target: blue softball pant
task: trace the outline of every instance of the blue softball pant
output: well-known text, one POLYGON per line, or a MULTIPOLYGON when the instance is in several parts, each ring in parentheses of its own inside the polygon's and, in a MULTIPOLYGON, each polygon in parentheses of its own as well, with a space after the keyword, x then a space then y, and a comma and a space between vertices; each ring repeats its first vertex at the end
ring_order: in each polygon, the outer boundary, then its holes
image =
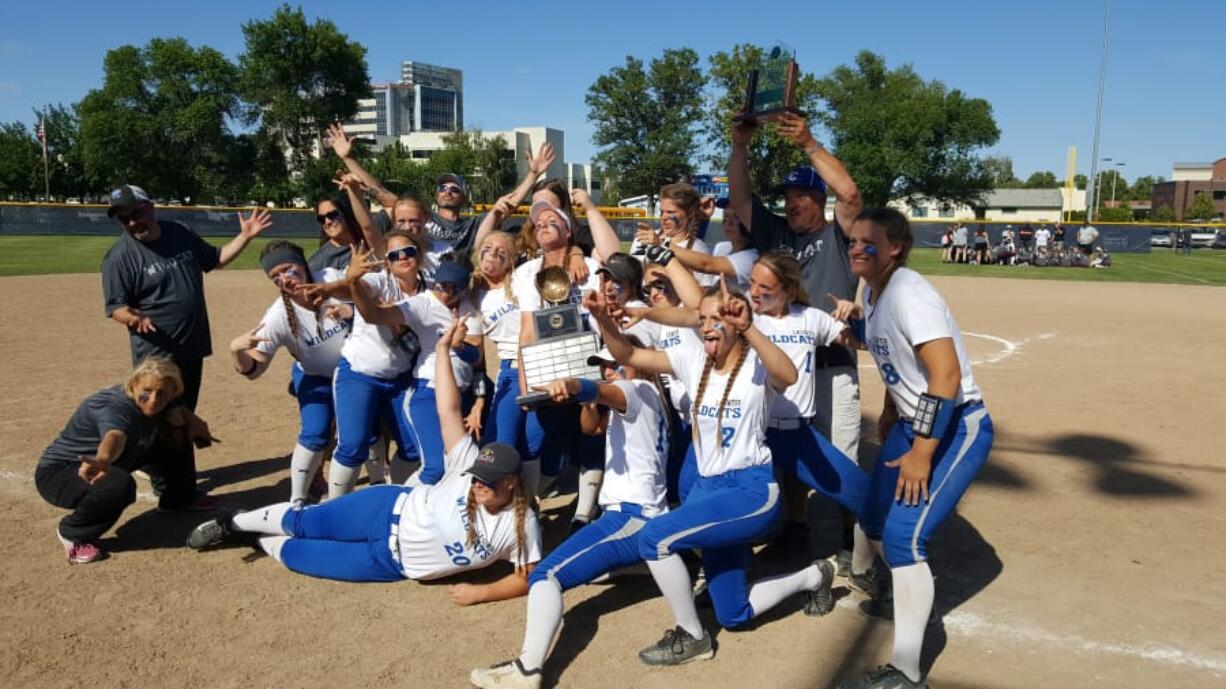
POLYGON ((515 401, 519 393, 518 370, 512 366, 511 360, 501 361, 493 398, 485 425, 483 443, 502 442, 518 449, 524 460, 535 459, 540 451, 543 439, 543 432, 532 414, 522 409, 515 401))
POLYGON ((406 578, 401 567, 392 555, 400 515, 397 507, 412 489, 404 486, 378 485, 320 504, 288 510, 282 520, 281 529, 291 537, 281 548, 281 561, 290 570, 314 577, 353 582, 391 582, 406 578))
POLYGON ((688 491, 697 475, 696 462, 692 453, 692 432, 690 422, 674 412, 673 415, 672 432, 669 439, 669 455, 666 470, 667 499, 673 504, 681 502, 688 491))
POLYGON ((411 373, 407 372, 394 379, 387 379, 366 375, 352 370, 349 363, 342 357, 333 378, 333 398, 335 403, 338 441, 332 458, 347 467, 357 467, 367 460, 369 447, 378 434, 380 419, 396 441, 401 455, 410 456, 414 445, 413 433, 406 411, 404 400, 411 381, 411 373))
POLYGON ((785 474, 796 476, 801 482, 834 501, 853 513, 859 512, 868 486, 868 477, 855 461, 836 448, 806 419, 801 419, 799 427, 792 429, 767 428, 766 443, 771 452, 772 463, 785 474))
POLYGON ((605 456, 604 435, 594 436, 583 434, 580 429, 580 406, 576 404, 546 405, 539 407, 531 413, 527 422, 529 434, 537 432, 531 428, 534 417, 543 437, 540 449, 541 472, 542 476, 557 476, 568 464, 583 469, 603 469, 605 456))
MULTIPOLYGON (((432 382, 418 379, 413 382, 404 412, 408 419, 412 433, 411 438, 419 454, 422 464, 418 478, 422 483, 432 485, 438 483, 445 475, 445 447, 441 432, 441 427, 437 409, 436 392, 432 382)), ((467 414, 472 406, 472 395, 465 390, 462 394, 462 413, 467 414)))
POLYGON ((605 508, 599 518, 585 526, 568 538, 538 564, 529 577, 529 587, 540 581, 554 580, 562 591, 590 582, 601 575, 641 561, 637 537, 649 520, 643 517, 641 507, 630 502, 605 508))
POLYGON ((915 436, 911 421, 901 420, 895 423, 883 445, 869 480, 868 491, 859 514, 861 527, 870 539, 882 541, 886 563, 893 568, 919 563, 927 559, 926 545, 932 533, 951 514, 987 459, 994 437, 993 423, 982 401, 963 404, 956 412, 933 457, 928 487, 929 499, 919 505, 907 506, 894 500, 900 469, 885 466, 911 449, 915 436))
POLYGON ((335 413, 331 377, 306 374, 296 362, 292 369, 292 389, 297 400, 300 417, 300 432, 297 443, 308 449, 317 452, 324 449, 330 440, 335 413))
POLYGON ((723 627, 732 628, 749 622, 755 616, 748 598, 747 569, 750 557, 750 544, 768 532, 781 515, 780 493, 770 463, 728 472, 710 477, 698 476, 681 507, 650 520, 640 532, 638 539, 640 557, 645 560, 657 560, 686 549, 699 549, 717 619, 723 627))

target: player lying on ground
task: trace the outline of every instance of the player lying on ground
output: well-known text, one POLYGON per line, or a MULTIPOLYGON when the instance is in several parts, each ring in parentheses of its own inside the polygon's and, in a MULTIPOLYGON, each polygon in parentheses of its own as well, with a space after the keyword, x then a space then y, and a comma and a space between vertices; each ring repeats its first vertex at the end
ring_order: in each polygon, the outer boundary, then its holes
POLYGON ((306 285, 340 279, 344 275, 336 269, 325 268, 312 274, 302 248, 288 241, 276 240, 265 246, 260 255, 261 266, 281 295, 270 305, 257 327, 235 338, 230 345, 236 371, 249 379, 256 379, 266 371, 278 349, 284 347, 294 359, 291 388, 297 400, 300 416, 300 431, 291 456, 291 502, 300 504, 306 501, 309 487, 322 461, 325 449, 331 438, 335 412, 332 388, 332 381, 350 325, 346 317, 352 313, 351 307, 340 305, 312 306, 304 293, 306 285))
POLYGON ((94 542, 116 523, 122 513, 136 498, 136 486, 130 472, 145 466, 159 467, 166 482, 158 503, 159 512, 188 508, 197 497, 189 460, 192 443, 203 448, 213 441, 206 424, 181 404, 169 408, 170 402, 183 393, 180 369, 166 357, 147 357, 134 369, 124 385, 106 388, 89 396, 82 402, 59 435, 44 452, 35 471, 35 487, 49 504, 73 510, 58 523, 57 534, 70 564, 90 563, 106 556, 94 542))
POLYGON ((316 506, 297 507, 287 502, 211 520, 196 527, 188 537, 188 548, 202 549, 217 545, 241 532, 259 534, 259 547, 291 570, 308 575, 346 581, 396 581, 402 579, 436 579, 505 560, 515 563, 515 570, 499 580, 485 584, 454 584, 448 593, 459 606, 523 596, 528 590, 527 578, 540 557, 540 528, 520 482, 520 455, 509 446, 493 442, 479 449, 463 426, 458 390, 447 353, 454 343, 462 340, 462 331, 453 323, 436 345, 436 397, 438 418, 447 452, 445 477, 435 485, 403 486, 374 486, 316 506))
MULTIPOLYGON (((878 426, 885 437, 860 514, 857 540, 866 536, 891 569, 893 589, 894 647, 891 662, 866 676, 843 683, 841 689, 906 689, 923 686, 920 664, 921 649, 934 599, 934 585, 925 547, 930 536, 953 511, 986 460, 995 435, 957 325, 943 298, 927 280, 904 266, 914 240, 906 217, 891 208, 864 211, 853 224, 850 251, 851 269, 866 282, 861 305, 841 300, 835 316, 862 320, 863 328, 857 335, 872 354, 888 392, 878 426)), ((871 591, 880 590, 865 573, 872 558, 853 561, 853 582, 871 591)))
POLYGON ((541 683, 541 668, 562 621, 564 591, 589 582, 609 572, 641 561, 636 536, 649 520, 667 511, 665 470, 668 457, 668 422, 661 392, 654 376, 640 377, 632 365, 619 368, 607 350, 598 355, 606 382, 571 379, 557 381, 546 388, 556 403, 582 402, 584 432, 598 432, 606 436, 604 472, 598 500, 603 512, 599 518, 575 532, 544 559, 530 577, 525 633, 521 654, 513 660, 488 668, 473 670, 469 678, 476 687, 537 689, 541 683))
POLYGON ((688 570, 677 553, 686 549, 701 550, 717 620, 726 627, 742 626, 792 594, 806 592, 820 599, 813 607, 822 614, 833 607, 829 588, 835 571, 831 560, 822 560, 794 573, 747 583, 750 543, 763 536, 780 517, 779 489, 774 479, 769 448, 765 444, 766 417, 776 394, 796 382, 797 372, 787 355, 754 326, 748 302, 741 294, 730 294, 722 283, 708 290, 700 302, 702 348, 674 347, 661 352, 630 346, 600 295, 592 294, 586 300, 611 353, 619 362, 640 372, 672 375, 689 391, 698 479, 680 507, 651 520, 637 535, 639 552, 672 610, 677 623, 658 643, 643 650, 638 657, 648 665, 674 665, 714 656, 714 644, 697 617, 688 570))

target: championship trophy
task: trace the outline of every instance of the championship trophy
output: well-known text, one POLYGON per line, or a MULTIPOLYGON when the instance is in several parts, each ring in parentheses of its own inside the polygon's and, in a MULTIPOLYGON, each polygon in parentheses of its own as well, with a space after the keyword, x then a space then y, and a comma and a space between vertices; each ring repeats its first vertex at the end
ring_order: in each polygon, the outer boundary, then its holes
POLYGON ((796 106, 796 88, 799 75, 799 69, 792 52, 781 45, 777 45, 770 50, 758 68, 751 70, 749 74, 745 104, 742 111, 733 118, 738 121, 751 121, 764 122, 777 119, 786 113, 803 114, 796 106))
POLYGON ((524 375, 529 392, 516 398, 517 404, 534 407, 550 400, 549 394, 532 388, 546 386, 554 381, 566 378, 584 378, 597 381, 601 378, 599 368, 588 363, 588 359, 599 351, 600 345, 597 333, 583 330, 583 324, 578 305, 568 303, 571 292, 571 282, 566 270, 560 267, 550 267, 542 270, 536 277, 536 286, 545 307, 532 313, 538 341, 521 348, 524 375))

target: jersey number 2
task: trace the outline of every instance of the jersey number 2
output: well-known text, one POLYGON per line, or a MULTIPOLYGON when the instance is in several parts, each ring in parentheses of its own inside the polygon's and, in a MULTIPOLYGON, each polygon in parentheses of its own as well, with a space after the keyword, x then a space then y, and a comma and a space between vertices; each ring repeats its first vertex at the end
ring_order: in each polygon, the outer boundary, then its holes
POLYGON ((721 435, 721 447, 726 449, 731 446, 733 436, 735 432, 735 427, 720 427, 721 435))

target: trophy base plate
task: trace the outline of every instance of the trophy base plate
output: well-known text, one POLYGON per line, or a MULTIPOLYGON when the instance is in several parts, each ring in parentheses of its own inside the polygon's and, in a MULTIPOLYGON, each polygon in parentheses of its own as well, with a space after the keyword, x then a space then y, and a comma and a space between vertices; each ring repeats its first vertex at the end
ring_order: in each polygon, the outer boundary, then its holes
POLYGON ((779 119, 784 115, 789 113, 805 117, 805 113, 797 108, 789 107, 782 108, 776 108, 754 113, 744 113, 738 114, 733 117, 733 121, 738 122, 746 121, 753 122, 769 122, 779 119))
POLYGON ((544 392, 537 391, 515 397, 518 405, 534 408, 549 402, 550 398, 549 394, 544 392))

